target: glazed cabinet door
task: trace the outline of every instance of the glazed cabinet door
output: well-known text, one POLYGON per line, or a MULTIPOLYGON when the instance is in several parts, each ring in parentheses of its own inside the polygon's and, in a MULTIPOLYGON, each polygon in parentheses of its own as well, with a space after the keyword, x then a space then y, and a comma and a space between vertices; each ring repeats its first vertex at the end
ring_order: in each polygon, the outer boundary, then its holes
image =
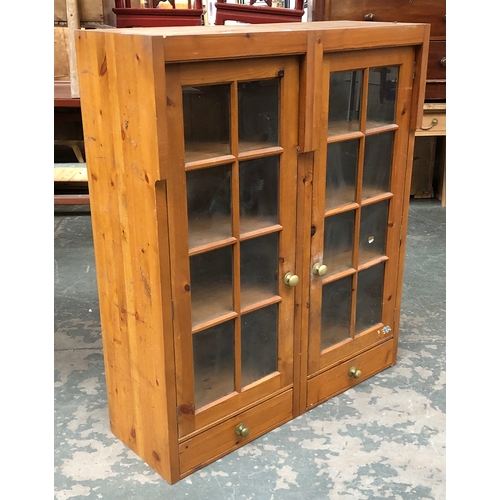
POLYGON ((297 138, 297 124, 298 64, 292 57, 261 60, 166 65, 168 121, 172 131, 170 154, 172 176, 167 181, 168 218, 172 271, 178 428, 181 439, 282 392, 292 386, 292 361, 295 270, 297 138))
MULTIPOLYGON (((314 170, 310 275, 310 304, 308 374, 310 378, 391 338, 393 334, 402 210, 402 192, 405 179, 410 100, 413 81, 413 49, 366 50, 362 53, 326 54, 323 72, 323 130, 322 143, 314 170)), ((326 386, 318 381, 316 390, 308 393, 308 407, 317 403, 327 395, 319 386, 326 386)), ((362 377, 362 370, 348 375, 354 378, 362 377)), ((331 390, 338 392, 332 381, 331 390)))

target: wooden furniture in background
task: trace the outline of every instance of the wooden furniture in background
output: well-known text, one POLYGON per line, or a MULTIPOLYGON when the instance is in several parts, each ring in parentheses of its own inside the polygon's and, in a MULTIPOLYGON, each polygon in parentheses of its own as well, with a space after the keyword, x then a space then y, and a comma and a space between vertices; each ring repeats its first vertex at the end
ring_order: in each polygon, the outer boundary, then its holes
POLYGON ((88 184, 86 165, 81 163, 72 164, 70 163, 62 163, 60 164, 55 164, 54 171, 54 182, 55 188, 54 201, 54 205, 89 205, 88 184), (61 195, 57 193, 62 192, 61 195))
POLYGON ((111 0, 54 0, 54 140, 55 152, 54 175, 54 205, 90 204, 87 188, 85 156, 79 94, 79 86, 76 65, 76 58, 74 46, 74 32, 81 28, 112 27, 114 23, 114 16, 111 10, 111 0), (60 156, 59 152, 67 149, 70 155, 63 154, 65 163, 57 163, 60 156))
POLYGON ((394 0, 325 0, 321 2, 313 2, 313 20, 357 20, 371 22, 379 22, 427 23, 431 26, 426 88, 426 100, 445 100, 446 96, 446 0, 414 0, 410 1, 394 0))
POLYGON ((77 164, 72 162, 54 163, 54 205, 90 204, 87 189, 87 173, 86 169, 81 111, 79 98, 71 97, 70 81, 55 81, 54 86, 54 143, 56 147, 64 146, 72 150, 77 164))
POLYGON ((170 483, 174 482, 396 363, 414 131, 420 125, 429 39, 429 25, 352 22, 348 21, 220 26, 80 31, 77 42, 81 100, 86 149, 111 431, 170 483))
POLYGON ((446 103, 424 103, 422 126, 416 130, 415 149, 412 182, 410 194, 418 198, 426 198, 435 197, 441 201, 442 206, 446 206, 446 103))
MULTIPOLYGON (((114 26, 114 16, 112 12, 112 8, 114 4, 114 0, 78 0, 79 19, 82 27, 89 28, 95 28, 110 27, 114 26)), ((68 26, 67 0, 54 0, 54 21, 56 26, 68 26)))
POLYGON ((79 89, 76 64, 75 41, 75 31, 81 29, 80 21, 79 4, 78 0, 66 0, 68 31, 69 55, 70 83, 71 97, 79 97, 79 89))
POLYGON ((295 8, 276 7, 272 6, 272 0, 266 0, 266 5, 255 5, 256 0, 250 0, 249 3, 229 2, 226 0, 221 0, 214 3, 216 10, 215 25, 224 25, 226 21, 233 21, 252 24, 287 22, 301 22, 304 12, 303 8, 304 4, 304 0, 296 0, 295 8))
POLYGON ((424 119, 423 127, 431 127, 417 132, 411 194, 416 198, 430 198, 435 196, 445 205, 446 96, 446 0, 414 0, 410 1, 394 0, 326 0, 319 2, 313 2, 312 20, 363 20, 368 22, 387 21, 426 23, 430 24, 430 39, 426 83, 424 119), (431 125, 431 119, 438 118, 439 125, 431 125), (434 114, 432 106, 439 106, 438 115, 434 114))
POLYGON ((151 7, 139 8, 134 8, 131 4, 131 0, 115 0, 115 6, 112 10, 116 16, 116 28, 143 27, 182 26, 201 26, 203 23, 203 9, 202 0, 194 0, 193 6, 188 4, 188 8, 176 8, 175 4, 175 0, 168 0, 172 8, 156 8, 160 0, 151 0, 153 4, 151 7))

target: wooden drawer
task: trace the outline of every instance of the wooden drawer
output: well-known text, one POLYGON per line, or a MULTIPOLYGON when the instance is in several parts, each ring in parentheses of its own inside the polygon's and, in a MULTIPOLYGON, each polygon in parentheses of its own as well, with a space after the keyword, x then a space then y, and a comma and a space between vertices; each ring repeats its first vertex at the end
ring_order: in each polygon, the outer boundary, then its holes
POLYGON ((446 41, 431 41, 429 45, 428 67, 427 70, 427 79, 431 80, 434 79, 446 79, 446 41))
POLYGON ((446 135, 446 104, 439 104, 425 103, 424 107, 422 123, 422 127, 417 129, 415 135, 418 136, 437 136, 446 135))
POLYGON ((376 374, 392 365, 394 344, 394 340, 392 339, 326 371, 312 378, 308 382, 307 395, 307 407, 308 409, 352 387, 376 374), (349 375, 349 371, 351 367, 361 370, 361 376, 357 379, 349 375))
POLYGON ((446 100, 446 80, 427 80, 426 85, 425 96, 425 100, 429 102, 430 101, 442 102, 446 100))
POLYGON ((446 31, 446 23, 445 19, 446 9, 446 0, 413 0, 410 2, 407 0, 344 0, 342 1, 333 1, 329 2, 330 6, 329 12, 325 12, 327 20, 356 20, 387 21, 427 23, 431 24, 431 37, 445 37, 446 31))
POLYGON ((255 406, 248 410, 240 413, 180 444, 179 449, 180 472, 183 477, 247 443, 286 422, 292 418, 292 389, 255 406), (236 426, 240 423, 244 423, 250 430, 250 434, 243 438, 235 433, 236 426))

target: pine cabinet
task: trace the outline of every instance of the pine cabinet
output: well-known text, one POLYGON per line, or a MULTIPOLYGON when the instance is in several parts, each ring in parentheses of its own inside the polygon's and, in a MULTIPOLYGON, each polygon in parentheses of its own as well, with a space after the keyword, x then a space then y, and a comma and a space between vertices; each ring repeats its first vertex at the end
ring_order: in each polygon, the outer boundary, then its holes
POLYGON ((112 432, 172 484, 187 475, 395 363, 414 134, 420 124, 429 40, 429 25, 350 22, 315 22, 268 25, 104 30, 88 30, 77 32, 77 51, 110 420, 112 432))

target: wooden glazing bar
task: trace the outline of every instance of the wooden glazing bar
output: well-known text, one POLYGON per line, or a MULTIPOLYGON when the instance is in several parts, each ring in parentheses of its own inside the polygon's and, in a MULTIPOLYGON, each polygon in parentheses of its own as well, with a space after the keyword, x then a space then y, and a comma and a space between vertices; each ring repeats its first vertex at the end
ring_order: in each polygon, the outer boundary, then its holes
POLYGON ((279 296, 277 295, 275 296, 261 300, 250 305, 246 306, 241 309, 241 313, 242 315, 248 313, 249 313, 267 306, 280 303, 283 299, 279 296))
POLYGON ((352 268, 350 268, 345 270, 331 275, 326 277, 322 278, 323 285, 325 285, 335 281, 337 281, 348 276, 352 275, 356 273, 356 269, 352 268))
POLYGON ((240 235, 240 241, 244 241, 250 239, 252 239, 256 237, 263 236, 274 233, 281 232, 283 228, 283 226, 279 224, 275 224, 264 228, 253 231, 245 232, 240 235))
POLYGON ((238 241, 235 237, 231 237, 208 244, 194 247, 189 250, 189 256, 197 255, 209 251, 233 245, 238 241))
POLYGON ((239 160, 245 160, 254 159, 281 154, 283 152, 283 148, 279 146, 271 146, 267 147, 257 148, 247 151, 241 151, 238 155, 239 160))
POLYGON ((372 121, 368 121, 366 122, 366 126, 365 135, 367 136, 379 134, 385 132, 396 130, 398 129, 398 125, 396 124, 379 124, 377 121, 377 124, 373 124, 376 123, 372 121))
POLYGON ((354 139, 358 139, 365 136, 364 135, 363 133, 359 131, 354 131, 356 132, 344 133, 336 135, 328 135, 327 139, 327 143, 329 144, 333 143, 346 141, 354 139))
POLYGON ((362 200, 361 203, 361 207, 363 207, 377 203, 385 200, 389 200, 393 198, 394 194, 391 192, 387 192, 385 193, 381 193, 371 197, 362 200))
POLYGON ((235 312, 230 312, 223 315, 218 316, 210 320, 199 323, 192 327, 192 334, 195 334, 199 332, 218 325, 230 320, 237 318, 238 314, 235 312))
POLYGON ((236 158, 234 155, 225 155, 223 156, 215 157, 203 160, 189 161, 186 162, 185 169, 187 171, 196 170, 233 163, 236 158))
POLYGON ((373 259, 370 260, 358 266, 358 272, 359 272, 372 267, 388 260, 388 256, 380 256, 380 257, 373 259))
POLYGON ((360 206, 360 204, 355 202, 354 203, 350 203, 336 207, 331 209, 325 210, 325 218, 331 216, 336 215, 358 209, 360 206))

